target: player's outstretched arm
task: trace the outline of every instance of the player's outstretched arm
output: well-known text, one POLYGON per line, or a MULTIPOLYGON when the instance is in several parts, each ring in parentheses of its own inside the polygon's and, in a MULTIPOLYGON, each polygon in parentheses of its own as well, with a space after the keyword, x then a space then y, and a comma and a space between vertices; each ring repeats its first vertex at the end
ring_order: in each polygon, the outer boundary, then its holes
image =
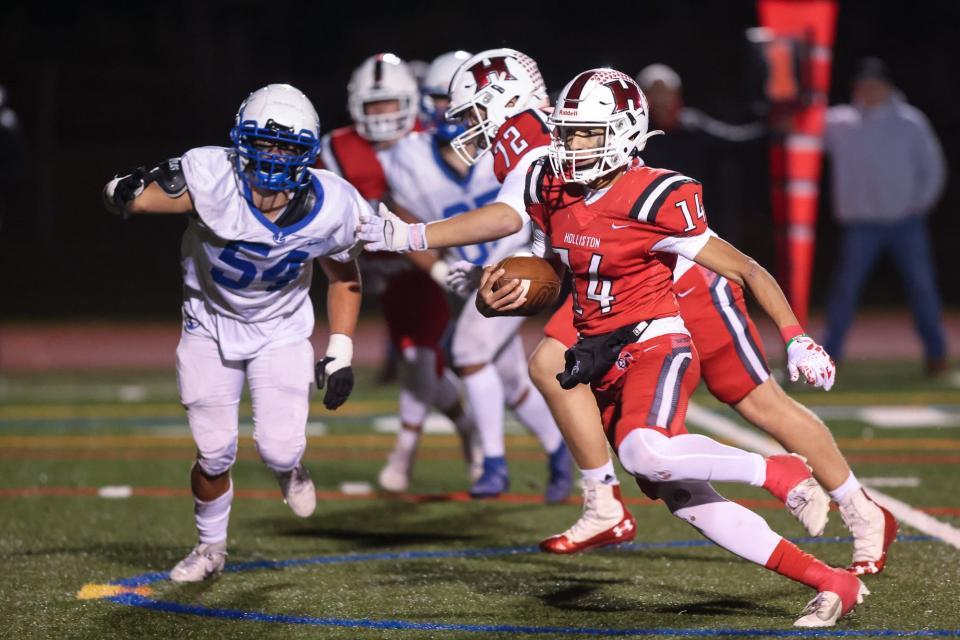
POLYGON ((353 343, 352 338, 355 332, 361 303, 361 281, 359 268, 355 260, 343 263, 324 257, 319 262, 329 282, 327 295, 328 323, 330 330, 330 336, 325 357, 318 362, 315 373, 318 388, 326 388, 324 403, 328 409, 334 410, 344 403, 352 391, 354 384, 354 378, 351 365, 353 352, 353 343))
POLYGON ((365 248, 371 251, 407 252, 463 246, 501 239, 519 231, 524 225, 523 217, 510 206, 498 201, 443 221, 409 224, 392 213, 382 203, 377 216, 361 215, 356 235, 358 239, 366 243, 365 248))
POLYGON ((748 289, 777 326, 787 346, 788 367, 791 379, 796 382, 802 374, 808 384, 829 390, 834 383, 836 371, 834 363, 824 349, 804 333, 782 290, 771 274, 754 260, 720 238, 712 235, 693 260, 705 267, 748 289))
POLYGON ((112 213, 125 216, 133 214, 154 213, 187 213, 193 210, 193 203, 186 187, 186 182, 180 168, 179 159, 171 159, 149 171, 141 167, 124 176, 117 176, 107 183, 103 190, 104 205, 112 213))

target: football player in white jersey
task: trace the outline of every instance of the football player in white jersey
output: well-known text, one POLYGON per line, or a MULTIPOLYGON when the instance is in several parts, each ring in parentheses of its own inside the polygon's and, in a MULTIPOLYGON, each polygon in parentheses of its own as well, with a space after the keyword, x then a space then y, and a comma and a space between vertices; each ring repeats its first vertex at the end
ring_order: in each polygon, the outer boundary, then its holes
MULTIPOLYGON (((509 489, 503 430, 503 406, 510 406, 522 423, 537 436, 549 457, 549 475, 544 496, 549 503, 565 500, 572 486, 571 459, 547 404, 530 379, 518 330, 524 319, 520 317, 483 318, 475 306, 476 290, 466 287, 460 292, 469 297, 456 323, 451 349, 454 368, 462 380, 478 428, 483 455, 483 473, 471 486, 472 497, 494 497, 509 489)), ((501 186, 494 173, 492 158, 488 155, 472 166, 467 164, 451 146, 452 140, 463 132, 462 126, 448 124, 443 117, 449 104, 449 84, 457 69, 472 56, 463 51, 444 54, 433 61, 424 80, 421 121, 430 123, 430 132, 412 132, 380 156, 396 212, 415 223, 442 220, 487 204, 497 197, 501 186)), ((465 261, 475 265, 495 263, 529 245, 531 231, 527 228, 511 236, 494 242, 455 248, 440 258, 428 258, 430 274, 445 286, 451 265, 465 261)), ((385 471, 408 468, 399 445, 385 471)), ((407 460, 412 459, 414 449, 408 448, 407 460)))
MULTIPOLYGON (((396 447, 378 477, 378 484, 388 492, 401 493, 408 490, 415 452, 429 409, 433 407, 448 417, 456 428, 471 479, 479 475, 482 457, 474 444, 476 432, 471 414, 464 410, 457 384, 444 365, 442 342, 450 318, 444 291, 421 267, 428 268, 427 257, 419 255, 406 259, 388 254, 378 254, 362 263, 369 289, 377 292, 393 352, 397 357, 397 372, 400 385, 399 408, 400 427, 396 447), (426 308, 433 310, 428 316, 420 311, 426 308)), ((388 186, 382 165, 383 154, 415 128, 419 93, 417 83, 407 63, 392 53, 379 53, 365 59, 353 72, 348 87, 348 109, 354 124, 330 131, 321 138, 319 164, 347 180, 374 206, 388 197, 388 186)))
POLYGON ((196 147, 150 171, 139 169, 110 181, 103 190, 107 209, 118 214, 176 213, 188 215, 181 247, 184 288, 182 337, 177 349, 178 387, 198 452, 191 476, 199 543, 169 574, 174 582, 196 582, 217 574, 225 564, 228 517, 234 492, 229 471, 236 459, 239 403, 244 382, 248 382, 253 405, 254 439, 261 458, 276 475, 286 502, 297 516, 308 517, 317 505, 314 485, 302 463, 310 389, 315 370, 318 385, 327 387, 324 403, 331 410, 343 404, 353 388, 352 339, 359 311, 361 290, 353 231, 361 213, 372 213, 369 205, 349 183, 326 171, 311 169, 318 151, 319 121, 314 107, 304 94, 290 85, 272 84, 251 93, 240 107, 230 134, 233 147, 196 147), (329 281, 328 300, 329 341, 326 356, 315 366, 310 337, 314 324, 313 306, 309 297, 313 260, 317 259, 329 281))

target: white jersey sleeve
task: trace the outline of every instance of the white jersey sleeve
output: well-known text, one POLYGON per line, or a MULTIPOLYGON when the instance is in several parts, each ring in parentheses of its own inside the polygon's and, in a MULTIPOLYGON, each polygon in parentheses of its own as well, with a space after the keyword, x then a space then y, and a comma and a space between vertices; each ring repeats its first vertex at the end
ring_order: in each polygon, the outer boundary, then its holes
MULTIPOLYGON (((492 158, 487 154, 475 165, 462 173, 455 171, 444 157, 444 151, 430 134, 414 131, 382 154, 381 159, 391 196, 396 203, 424 222, 440 221, 481 207, 495 200, 501 186, 494 175, 492 158)), ((463 260, 482 265, 510 255, 529 242, 529 231, 526 227, 521 232, 497 241, 453 248, 443 254, 443 259, 449 263, 463 260)))

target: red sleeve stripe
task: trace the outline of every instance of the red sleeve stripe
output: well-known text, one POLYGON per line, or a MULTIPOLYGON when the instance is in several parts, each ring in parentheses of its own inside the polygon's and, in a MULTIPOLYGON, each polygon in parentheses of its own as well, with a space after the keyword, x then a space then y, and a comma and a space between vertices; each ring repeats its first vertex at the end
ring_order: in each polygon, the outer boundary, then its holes
POLYGON ((650 183, 634 204, 628 216, 640 222, 651 224, 655 222, 657 213, 670 193, 687 183, 696 183, 698 182, 684 175, 676 173, 668 173, 657 178, 650 183))

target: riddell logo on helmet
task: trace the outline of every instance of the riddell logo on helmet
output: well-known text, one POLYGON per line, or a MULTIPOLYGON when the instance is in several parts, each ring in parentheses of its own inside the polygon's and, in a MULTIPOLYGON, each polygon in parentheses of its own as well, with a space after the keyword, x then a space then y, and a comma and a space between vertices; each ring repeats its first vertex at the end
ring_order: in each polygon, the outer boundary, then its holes
POLYGON ((500 80, 517 80, 508 70, 505 57, 496 57, 488 59, 482 60, 468 69, 473 76, 478 90, 483 88, 495 81, 500 80))
POLYGON ((558 112, 559 115, 564 116, 574 116, 578 115, 578 111, 575 109, 565 108, 561 108, 558 112))

